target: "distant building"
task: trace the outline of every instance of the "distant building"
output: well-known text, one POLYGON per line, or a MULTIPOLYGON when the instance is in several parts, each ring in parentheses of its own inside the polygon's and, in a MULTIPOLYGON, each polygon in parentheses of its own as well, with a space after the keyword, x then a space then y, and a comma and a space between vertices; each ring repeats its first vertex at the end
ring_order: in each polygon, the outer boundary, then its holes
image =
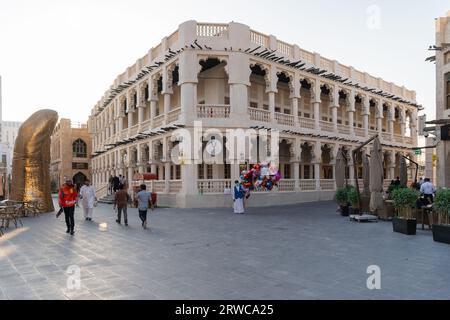
POLYGON ((6 162, 6 166, 8 174, 11 174, 12 168, 12 161, 14 149, 15 141, 18 134, 19 129, 22 123, 15 121, 1 121, 1 138, 2 158, 4 158, 6 162))
POLYGON ((85 124, 74 124, 68 119, 61 119, 55 128, 51 138, 51 165, 50 169, 53 189, 57 188, 64 183, 66 179, 72 179, 76 184, 80 185, 84 183, 85 179, 91 179, 90 163, 91 147, 91 140, 85 124))
MULTIPOLYGON (((436 47, 440 49, 436 51, 435 55, 436 63, 436 119, 444 121, 449 119, 450 115, 450 11, 448 11, 446 16, 437 18, 436 21, 436 47)), ((437 167, 437 185, 441 187, 450 187, 450 138, 448 134, 450 129, 450 124, 441 126, 437 125, 437 140, 438 144, 436 150, 436 155, 435 159, 431 159, 431 163, 436 163, 437 167)), ((430 165, 430 158, 434 156, 430 153, 428 162, 430 165)), ((431 165, 429 170, 431 174, 431 165)))

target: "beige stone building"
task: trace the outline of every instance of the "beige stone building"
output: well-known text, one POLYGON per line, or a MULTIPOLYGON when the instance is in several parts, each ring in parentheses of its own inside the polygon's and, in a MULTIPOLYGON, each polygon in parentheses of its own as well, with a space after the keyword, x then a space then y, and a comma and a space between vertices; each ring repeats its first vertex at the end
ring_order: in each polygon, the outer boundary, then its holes
MULTIPOLYGON (((446 16, 436 19, 436 42, 435 46, 437 47, 436 54, 436 119, 443 122, 450 123, 450 11, 448 11, 446 16)), ((437 138, 433 145, 437 143, 436 152, 437 156, 436 160, 437 164, 437 185, 443 187, 450 187, 450 139, 441 140, 441 131, 446 130, 449 134, 450 125, 437 125, 437 138)), ((428 159, 429 168, 433 162, 428 159)))
MULTIPOLYGON (((232 150, 225 133, 231 129, 240 129, 251 134, 240 139, 247 144, 251 142, 258 154, 267 149, 266 155, 274 156, 262 139, 265 132, 271 140, 276 136, 277 162, 283 178, 272 192, 254 192, 247 205, 263 205, 332 199, 335 188, 335 159, 339 149, 348 155, 361 143, 377 133, 381 138, 384 154, 384 173, 387 185, 399 172, 399 163, 403 154, 415 158, 411 148, 417 145, 417 114, 420 106, 416 103, 416 92, 395 84, 280 40, 272 35, 265 35, 239 23, 218 24, 187 21, 118 77, 92 110, 88 123, 93 142, 93 179, 99 196, 106 194, 108 177, 115 174, 124 174, 133 185, 132 178, 136 172, 152 172, 158 176, 158 180, 148 182, 150 189, 159 193, 159 199, 164 204, 182 207, 230 206, 230 195, 226 194, 241 171, 261 160, 232 150), (200 152, 187 150, 185 144, 189 139, 202 145, 200 152), (195 134, 196 123, 201 123, 203 130, 199 136, 195 134), (173 132, 182 127, 185 133, 174 137, 173 132), (178 156, 173 156, 173 149, 178 149, 178 156), (222 147, 215 151, 217 144, 222 147)), ((359 177, 362 172, 362 158, 360 153, 355 163, 350 159, 347 177, 352 184, 355 178, 354 167, 359 177)))
POLYGON ((86 178, 91 180, 91 170, 90 165, 92 149, 90 136, 86 124, 72 124, 69 119, 60 119, 54 130, 51 139, 51 165, 50 169, 53 188, 59 187, 68 178, 72 179, 77 184, 82 184, 86 178))

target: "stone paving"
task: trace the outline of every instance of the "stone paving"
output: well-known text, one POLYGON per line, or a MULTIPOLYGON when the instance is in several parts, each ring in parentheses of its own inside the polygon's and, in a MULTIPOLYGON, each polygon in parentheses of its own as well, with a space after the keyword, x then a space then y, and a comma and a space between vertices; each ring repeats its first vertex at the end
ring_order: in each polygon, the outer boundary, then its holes
POLYGON ((297 205, 247 209, 246 215, 236 215, 227 209, 158 209, 149 216, 151 230, 141 229, 136 209, 129 209, 129 227, 116 224, 111 205, 101 205, 95 209, 93 222, 83 222, 81 208, 76 210, 76 234, 72 237, 66 234, 63 216, 56 220, 53 213, 34 218, 25 218, 23 228, 9 230, 0 240, 0 299, 450 299, 450 246, 433 242, 431 232, 419 230, 415 237, 394 233, 390 222, 368 223, 352 222, 336 213, 336 206, 332 201, 297 205), (366 272, 369 265, 378 265, 381 269, 381 290, 369 290, 365 284, 369 276, 366 272), (80 289, 67 288, 68 268, 75 265, 80 268, 81 278, 80 289), (99 223, 106 223, 107 227, 103 230, 99 223))

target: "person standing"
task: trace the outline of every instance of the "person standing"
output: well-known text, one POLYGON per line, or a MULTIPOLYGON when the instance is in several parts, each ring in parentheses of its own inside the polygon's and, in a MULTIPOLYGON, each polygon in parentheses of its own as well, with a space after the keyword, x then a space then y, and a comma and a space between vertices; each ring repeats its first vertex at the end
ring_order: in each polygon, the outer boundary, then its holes
POLYGON ((146 190, 146 186, 147 185, 144 184, 140 185, 140 190, 137 194, 138 206, 139 216, 142 222, 142 225, 143 229, 147 229, 147 212, 149 208, 150 207, 153 211, 153 207, 151 201, 151 193, 147 191, 146 190))
POLYGON ((97 201, 94 187, 90 184, 90 180, 86 179, 84 185, 81 187, 79 195, 82 202, 83 209, 84 215, 86 221, 92 221, 92 215, 95 202, 97 201))
POLYGON ((235 185, 232 192, 234 211, 234 213, 239 214, 244 214, 244 200, 245 192, 242 186, 237 179, 236 181, 235 179, 235 185))
POLYGON ((434 195, 435 191, 436 191, 434 186, 431 182, 429 178, 425 178, 424 182, 421 186, 420 188, 420 192, 424 195, 424 199, 427 200, 429 204, 432 204, 434 199, 434 195))
POLYGON ((119 186, 120 182, 118 177, 116 176, 114 176, 113 179, 113 190, 114 194, 118 189, 119 191, 119 186))
POLYGON ((60 207, 62 207, 65 215, 65 219, 67 227, 66 233, 71 233, 69 234, 74 235, 74 229, 75 225, 74 218, 75 205, 77 201, 77 197, 78 195, 76 191, 75 186, 72 181, 72 180, 68 179, 60 188, 58 196, 58 200, 60 207))
POLYGON ((111 174, 108 181, 108 195, 112 195, 113 194, 114 180, 113 176, 111 174))
POLYGON ((126 191, 123 185, 121 185, 119 189, 115 194, 114 205, 114 210, 115 210, 117 206, 117 217, 116 222, 121 225, 121 214, 123 210, 123 212, 125 226, 128 226, 127 213, 127 207, 129 200, 130 202, 130 197, 128 193, 126 191))

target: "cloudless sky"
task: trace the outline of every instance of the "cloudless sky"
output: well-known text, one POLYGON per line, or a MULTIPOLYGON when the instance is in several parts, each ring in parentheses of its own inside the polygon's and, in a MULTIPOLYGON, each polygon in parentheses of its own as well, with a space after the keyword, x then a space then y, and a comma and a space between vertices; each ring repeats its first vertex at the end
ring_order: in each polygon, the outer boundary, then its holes
POLYGON ((425 107, 428 120, 435 117, 435 64, 423 61, 434 52, 427 51, 428 46, 435 43, 435 18, 446 14, 450 7, 448 1, 440 0, 417 1, 315 0, 254 1, 232 0, 221 1, 203 0, 192 1, 93 0, 0 0, 0 72, 3 84, 3 119, 23 121, 36 110, 42 108, 51 108, 59 112, 59 116, 85 123, 92 108, 111 84, 116 76, 158 44, 162 38, 176 30, 179 24, 187 20, 196 20, 200 22, 241 22, 260 32, 274 35, 285 42, 298 44, 302 48, 317 52, 324 56, 416 91, 418 102, 425 107))

